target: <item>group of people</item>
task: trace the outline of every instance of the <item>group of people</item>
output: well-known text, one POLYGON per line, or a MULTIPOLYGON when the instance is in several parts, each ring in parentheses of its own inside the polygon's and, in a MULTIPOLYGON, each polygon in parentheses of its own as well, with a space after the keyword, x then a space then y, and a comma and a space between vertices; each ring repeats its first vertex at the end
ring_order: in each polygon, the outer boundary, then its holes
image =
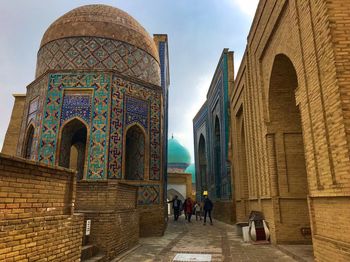
POLYGON ((206 225, 206 220, 207 216, 208 216, 210 220, 210 224, 213 225, 211 213, 213 208, 213 204, 211 200, 209 199, 207 195, 204 195, 204 199, 203 202, 200 202, 194 201, 189 197, 185 199, 184 203, 179 199, 177 195, 175 195, 174 199, 173 199, 167 203, 172 203, 172 206, 174 214, 174 221, 177 221, 181 213, 181 211, 184 211, 185 217, 186 219, 190 224, 192 215, 195 214, 196 218, 197 221, 202 219, 202 214, 204 217, 204 225, 206 225))

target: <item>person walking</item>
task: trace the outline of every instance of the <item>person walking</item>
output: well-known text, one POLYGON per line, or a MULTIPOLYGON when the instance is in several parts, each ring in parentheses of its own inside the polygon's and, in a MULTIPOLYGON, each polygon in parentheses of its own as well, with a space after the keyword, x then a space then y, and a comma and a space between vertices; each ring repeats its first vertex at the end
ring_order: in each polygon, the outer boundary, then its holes
POLYGON ((203 207, 204 211, 204 224, 202 225, 206 225, 206 218, 208 214, 210 220, 210 224, 213 225, 211 214, 212 208, 213 210, 213 205, 212 201, 208 198, 208 195, 204 195, 204 203, 203 207))
POLYGON ((200 203, 196 202, 194 206, 195 213, 196 217, 196 221, 198 221, 198 216, 200 221, 201 221, 201 214, 202 210, 200 209, 202 209, 200 203))
POLYGON ((179 216, 182 202, 178 197, 176 194, 173 199, 174 200, 168 201, 168 203, 172 203, 172 206, 174 214, 174 221, 177 221, 179 216))
POLYGON ((191 218, 193 210, 193 202, 190 197, 188 197, 185 202, 187 203, 184 206, 184 210, 187 216, 187 219, 189 223, 191 222, 191 218))
POLYGON ((185 219, 186 221, 187 219, 187 214, 186 210, 187 198, 184 200, 184 202, 182 206, 182 210, 180 211, 184 211, 185 219))

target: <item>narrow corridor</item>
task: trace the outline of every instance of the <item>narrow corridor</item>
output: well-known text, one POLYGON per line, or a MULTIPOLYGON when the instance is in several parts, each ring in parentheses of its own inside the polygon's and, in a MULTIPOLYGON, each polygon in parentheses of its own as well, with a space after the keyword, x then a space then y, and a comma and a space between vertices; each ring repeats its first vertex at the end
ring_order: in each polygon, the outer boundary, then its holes
POLYGON ((265 262, 277 261, 281 262, 288 261, 296 261, 282 252, 272 245, 253 245, 242 241, 241 237, 236 234, 234 226, 215 221, 213 226, 208 224, 204 226, 201 221, 194 220, 190 223, 185 222, 184 215, 176 222, 170 219, 165 235, 163 237, 141 238, 139 246, 123 257, 119 261, 128 262, 143 261, 145 262, 152 261, 210 261, 202 259, 211 257, 211 261, 233 261, 265 262), (201 254, 202 260, 199 255, 197 260, 179 260, 174 258, 180 258, 178 254, 201 254))

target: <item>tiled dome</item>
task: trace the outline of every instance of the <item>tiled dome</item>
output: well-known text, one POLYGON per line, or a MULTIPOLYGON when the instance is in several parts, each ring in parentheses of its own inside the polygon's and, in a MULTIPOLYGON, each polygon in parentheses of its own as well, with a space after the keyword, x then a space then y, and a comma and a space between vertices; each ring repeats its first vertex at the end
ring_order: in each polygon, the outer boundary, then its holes
POLYGON ((190 173, 192 176, 192 183, 195 183, 196 181, 195 170, 195 166, 193 162, 192 164, 188 166, 184 172, 186 173, 190 173))
POLYGON ((172 136, 172 138, 168 140, 168 166, 172 164, 182 164, 186 165, 186 168, 191 162, 191 157, 189 151, 183 146, 175 139, 172 136))
POLYGON ((147 32, 135 19, 125 12, 117 8, 105 5, 86 5, 72 10, 59 18, 48 28, 43 37, 40 47, 42 47, 48 43, 55 40, 72 37, 80 37, 85 36, 98 37, 121 41, 137 47, 145 51, 155 58, 159 63, 159 58, 156 46, 152 38, 147 32))

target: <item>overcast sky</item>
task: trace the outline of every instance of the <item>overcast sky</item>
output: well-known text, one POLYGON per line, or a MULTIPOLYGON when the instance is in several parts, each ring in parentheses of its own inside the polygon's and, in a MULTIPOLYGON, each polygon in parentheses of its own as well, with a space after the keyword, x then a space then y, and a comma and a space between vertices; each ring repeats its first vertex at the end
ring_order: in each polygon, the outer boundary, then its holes
POLYGON ((59 17, 74 8, 85 4, 102 3, 117 7, 127 12, 142 24, 150 34, 161 33, 168 34, 169 44, 170 68, 169 136, 173 135, 190 150, 193 162, 193 136, 192 119, 205 100, 209 85, 223 48, 228 48, 235 53, 235 72, 237 70, 246 45, 246 38, 259 0, 121 0, 109 1, 67 0, 53 1, 31 0, 13 0, 9 1, 1 0, 0 5, 1 14, 0 19, 0 86, 2 93, 0 97, 0 149, 2 146, 12 110, 14 100, 12 93, 26 93, 26 86, 34 80, 37 52, 43 34, 50 24, 59 17))

